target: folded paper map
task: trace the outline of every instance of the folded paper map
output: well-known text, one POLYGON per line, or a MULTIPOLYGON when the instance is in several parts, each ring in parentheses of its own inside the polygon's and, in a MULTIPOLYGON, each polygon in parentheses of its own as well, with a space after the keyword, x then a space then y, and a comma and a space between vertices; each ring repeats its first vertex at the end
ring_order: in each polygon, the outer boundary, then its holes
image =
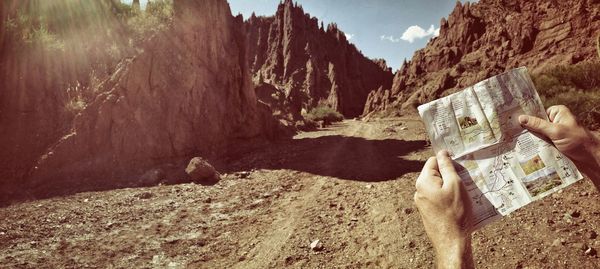
POLYGON ((573 163, 556 149, 554 145, 545 138, 523 129, 518 122, 518 116, 523 114, 536 116, 548 120, 545 110, 526 69, 522 67, 487 79, 461 91, 418 107, 418 111, 424 122, 434 151, 447 149, 457 165, 458 172, 472 200, 475 230, 531 202, 542 198, 579 180, 582 176, 573 163))

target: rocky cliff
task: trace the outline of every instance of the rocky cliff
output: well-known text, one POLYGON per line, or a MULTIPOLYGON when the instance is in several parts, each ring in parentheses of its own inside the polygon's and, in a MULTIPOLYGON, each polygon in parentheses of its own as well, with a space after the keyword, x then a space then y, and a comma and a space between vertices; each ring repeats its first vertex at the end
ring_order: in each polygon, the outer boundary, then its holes
POLYGON ((69 109, 69 87, 88 82, 92 69, 103 74, 109 65, 115 65, 107 57, 108 52, 100 50, 102 42, 98 40, 108 40, 108 28, 112 33, 109 44, 118 45, 128 42, 120 34, 123 30, 115 14, 110 11, 111 2, 107 0, 86 2, 86 9, 76 9, 82 5, 75 1, 27 1, 5 0, 0 5, 0 171, 0 199, 14 195, 12 185, 21 184, 28 171, 35 165, 36 159, 67 132, 75 112, 69 109), (44 17, 51 10, 61 11, 62 16, 44 17), (70 19, 78 23, 67 24, 70 19), (50 28, 56 31, 51 33, 50 28))
POLYGON ((455 8, 448 18, 441 20, 439 37, 432 39, 425 48, 416 52, 411 60, 407 62, 397 71, 391 88, 383 88, 370 93, 365 106, 364 114, 385 111, 400 111, 411 114, 418 105, 468 86, 478 81, 516 67, 527 66, 532 73, 560 64, 571 64, 594 59, 594 38, 600 31, 600 1, 594 0, 553 1, 539 0, 532 1, 520 0, 483 0, 476 3, 457 3, 455 8))
POLYGON ((324 104, 336 109, 349 118, 361 115, 368 93, 381 87, 390 88, 393 75, 383 60, 373 61, 363 56, 354 45, 348 42, 343 32, 334 23, 325 27, 315 18, 305 14, 302 8, 290 0, 286 0, 278 6, 275 16, 261 17, 251 16, 246 22, 249 59, 250 67, 258 84, 271 84, 275 88, 284 93, 287 103, 293 113, 298 114, 303 109, 310 109, 320 104, 324 104))
POLYGON ((269 121, 270 113, 266 107, 257 102, 246 59, 245 35, 241 16, 233 18, 226 0, 175 0, 174 5, 175 13, 172 27, 145 43, 142 53, 131 59, 122 62, 116 72, 99 89, 102 93, 80 113, 76 116, 69 131, 45 152, 30 171, 28 184, 34 196, 42 196, 75 190, 157 183, 153 182, 131 182, 150 169, 176 167, 183 171, 183 162, 193 155, 213 156, 242 140, 246 140, 263 135, 269 121))

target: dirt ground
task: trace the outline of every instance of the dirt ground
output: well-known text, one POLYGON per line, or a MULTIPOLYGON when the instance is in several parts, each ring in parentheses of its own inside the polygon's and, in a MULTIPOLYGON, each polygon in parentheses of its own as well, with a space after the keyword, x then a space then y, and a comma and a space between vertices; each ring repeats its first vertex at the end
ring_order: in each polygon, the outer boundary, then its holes
MULTIPOLYGON (((425 134, 421 122, 411 117, 368 121, 349 120, 326 129, 299 134, 291 141, 283 141, 228 162, 219 170, 223 173, 222 180, 214 186, 186 184, 83 193, 70 196, 22 203, 0 209, 0 268, 341 268, 433 268, 433 254, 413 202, 414 182, 425 159, 433 153, 425 142, 425 134), (310 250, 310 242, 319 239, 323 248, 319 251, 310 250)), ((594 251, 600 250, 600 240, 596 233, 600 224, 600 199, 592 184, 586 179, 571 187, 524 208, 476 232, 473 236, 475 262, 478 268, 600 268, 600 259, 594 251)))

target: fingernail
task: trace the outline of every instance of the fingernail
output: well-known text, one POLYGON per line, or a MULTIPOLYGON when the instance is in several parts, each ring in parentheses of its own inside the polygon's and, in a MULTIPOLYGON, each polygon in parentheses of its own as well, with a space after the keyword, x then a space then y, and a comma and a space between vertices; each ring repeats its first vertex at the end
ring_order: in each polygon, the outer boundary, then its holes
POLYGON ((528 123, 528 116, 524 115, 520 115, 518 119, 520 124, 524 125, 528 123))
POLYGON ((448 151, 446 150, 442 150, 437 153, 441 156, 445 157, 449 157, 450 156, 448 151))

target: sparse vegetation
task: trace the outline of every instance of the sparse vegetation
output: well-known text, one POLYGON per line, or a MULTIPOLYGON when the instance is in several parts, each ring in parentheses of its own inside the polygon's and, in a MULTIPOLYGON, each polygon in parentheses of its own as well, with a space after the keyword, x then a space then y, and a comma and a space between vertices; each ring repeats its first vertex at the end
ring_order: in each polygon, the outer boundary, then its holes
POLYGON ((326 105, 319 105, 308 112, 304 116, 305 119, 316 122, 323 121, 324 125, 328 125, 332 123, 342 121, 344 118, 342 114, 333 109, 326 105))
POLYGON ((578 118, 582 124, 591 129, 600 129, 600 63, 596 62, 590 62, 567 66, 559 66, 531 76, 546 106, 550 106, 560 104, 567 105, 578 118))
POLYGON ((64 51, 64 42, 55 34, 49 31, 48 27, 44 21, 40 19, 36 20, 30 16, 20 12, 13 18, 8 18, 5 25, 7 40, 20 44, 22 46, 14 46, 14 48, 21 49, 32 47, 40 47, 49 51, 64 51))
POLYGON ((134 39, 138 42, 151 35, 157 32, 160 32, 166 30, 171 21, 173 13, 173 9, 172 0, 156 0, 148 3, 144 12, 139 11, 137 12, 132 12, 131 17, 127 20, 128 27, 133 33, 134 39))

